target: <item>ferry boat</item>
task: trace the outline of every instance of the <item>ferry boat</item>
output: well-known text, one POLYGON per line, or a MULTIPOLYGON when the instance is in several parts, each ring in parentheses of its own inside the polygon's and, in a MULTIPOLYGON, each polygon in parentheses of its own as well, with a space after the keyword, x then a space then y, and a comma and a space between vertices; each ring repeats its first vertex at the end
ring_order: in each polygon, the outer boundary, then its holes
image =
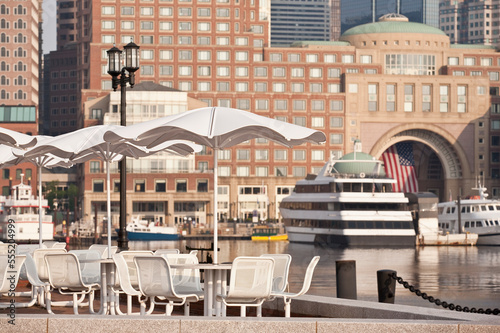
POLYGON ((160 226, 153 222, 149 222, 149 224, 147 220, 142 220, 138 218, 133 218, 131 222, 127 224, 126 229, 129 240, 134 241, 140 241, 163 240, 178 240, 180 237, 177 228, 173 227, 160 226))
POLYGON ((279 233, 279 228, 275 228, 267 226, 257 226, 252 229, 252 233, 251 237, 252 241, 284 241, 288 240, 288 238, 287 234, 283 234, 279 233))
MULTIPOLYGON (((8 196, 0 196, 0 239, 5 242, 14 239, 16 243, 34 243, 39 241, 39 200, 32 195, 32 186, 24 183, 24 174, 21 174, 21 180, 20 184, 11 187, 12 194, 8 196), (13 231, 9 233, 9 220, 13 221, 14 228, 10 227, 13 231)), ((46 214, 46 209, 49 208, 47 199, 41 198, 42 212, 42 241, 54 240, 54 225, 52 216, 46 214)))
POLYGON ((478 186, 472 189, 478 191, 479 195, 474 196, 461 200, 438 203, 438 216, 439 226, 442 230, 451 234, 456 234, 469 232, 478 234, 478 238, 477 245, 500 245, 500 200, 487 199, 488 195, 486 192, 487 188, 483 187, 478 180, 478 186))
POLYGON ((371 155, 361 152, 361 142, 356 142, 353 152, 346 155, 339 159, 332 158, 328 161, 317 175, 309 175, 303 180, 297 182, 293 193, 281 201, 280 210, 290 242, 318 243, 336 246, 416 246, 416 233, 411 213, 408 208, 408 198, 402 193, 391 191, 396 181, 386 176, 382 161, 378 160, 371 155))

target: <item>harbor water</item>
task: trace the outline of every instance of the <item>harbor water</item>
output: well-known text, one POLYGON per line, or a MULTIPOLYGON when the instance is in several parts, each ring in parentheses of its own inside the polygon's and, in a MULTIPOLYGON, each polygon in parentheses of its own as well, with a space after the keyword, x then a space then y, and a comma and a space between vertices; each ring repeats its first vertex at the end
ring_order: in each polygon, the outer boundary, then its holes
MULTIPOLYGON (((322 256, 314 273, 311 288, 307 294, 336 297, 336 260, 354 260, 356 265, 357 300, 378 302, 376 271, 383 269, 395 270, 399 276, 430 296, 457 305, 480 308, 500 308, 500 247, 479 246, 475 247, 443 247, 432 246, 413 248, 349 248, 341 249, 315 245, 291 243, 285 241, 263 242, 255 242, 243 240, 219 240, 219 262, 231 261, 238 256, 256 256, 266 253, 289 253, 292 257, 289 279, 291 292, 295 292, 300 290, 307 265, 312 257, 317 255, 322 256)), ((186 246, 193 248, 210 248, 211 241, 188 240, 172 241, 128 242, 131 250, 155 250, 161 248, 177 248, 186 253, 186 246)), ((441 308, 415 295, 397 283, 395 303, 433 308, 441 308)), ((201 257, 201 250, 198 258, 205 260, 207 252, 201 257)))

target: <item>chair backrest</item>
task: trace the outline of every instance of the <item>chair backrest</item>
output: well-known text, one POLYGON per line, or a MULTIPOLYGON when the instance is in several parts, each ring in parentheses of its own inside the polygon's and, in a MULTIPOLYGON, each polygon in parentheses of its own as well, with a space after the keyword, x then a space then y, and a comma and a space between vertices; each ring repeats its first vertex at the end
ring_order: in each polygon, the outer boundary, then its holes
POLYGON ((58 253, 56 254, 46 254, 44 258, 45 260, 50 284, 53 288, 57 288, 80 289, 85 286, 82 280, 80 266, 76 254, 72 253, 58 253))
MULTIPOLYGON (((202 291, 200 279, 200 273, 199 269, 193 268, 170 268, 174 287, 181 286, 187 289, 191 290, 202 291)), ((167 259, 167 262, 171 265, 177 264, 180 265, 195 265, 199 263, 198 259, 195 255, 189 254, 167 254, 162 256, 167 259)))
POLYGON ((38 276, 39 277, 41 281, 48 282, 49 278, 44 258, 45 254, 66 253, 66 249, 58 249, 48 248, 46 249, 38 249, 34 250, 33 255, 33 259, 34 259, 37 270, 38 276))
POLYGON ((51 248, 62 249, 66 249, 67 245, 65 242, 57 242, 53 244, 52 244, 51 248))
POLYGON ((292 259, 291 255, 287 254, 264 254, 259 257, 264 257, 273 258, 275 262, 273 273, 273 283, 272 292, 284 292, 288 284, 289 267, 292 259))
POLYGON ((127 264, 130 280, 131 285, 135 288, 138 287, 137 269, 135 264, 133 258, 138 255, 147 256, 153 256, 153 252, 151 251, 123 251, 119 253, 121 253, 127 264))
POLYGON ((147 297, 162 296, 168 298, 178 297, 174 292, 171 272, 170 267, 165 257, 161 256, 140 256, 140 255, 133 258, 137 269, 138 275, 139 288, 142 294, 147 297))
POLYGON ((43 248, 48 248, 43 243, 41 248, 39 244, 18 244, 16 248, 16 254, 33 254, 33 253, 36 249, 43 248))
POLYGON ((101 258, 101 254, 95 250, 72 250, 68 253, 74 253, 77 257, 80 263, 80 267, 82 276, 82 280, 87 283, 99 283, 101 275, 100 263, 96 260, 102 259, 101 258), (82 260, 95 260, 95 262, 90 262, 82 263, 82 260))
POLYGON ((319 261, 320 257, 321 256, 316 256, 311 259, 311 260, 306 270, 304 281, 302 288, 295 296, 299 296, 305 294, 309 289, 311 284, 314 271, 315 268, 319 261))
POLYGON ((28 280, 30 284, 36 287, 46 286, 45 285, 45 283, 40 280, 37 271, 36 265, 34 260, 31 254, 27 253, 26 255, 26 259, 24 265, 26 271, 26 275, 28 280))
POLYGON ((238 257, 234 259, 231 270, 229 288, 227 298, 254 298, 256 299, 269 297, 272 289, 272 277, 274 266, 274 259, 262 257, 238 257))
POLYGON ((8 254, 0 254, 0 294, 10 291, 12 282, 16 287, 19 279, 19 273, 24 263, 25 259, 24 255, 15 256, 15 261, 12 261, 8 254), (14 275, 14 281, 10 280, 13 273, 14 275))
POLYGON ((180 253, 179 249, 157 249, 154 253, 154 255, 174 254, 178 254, 180 253))
POLYGON ((111 258, 113 254, 117 252, 118 247, 116 246, 111 246, 111 255, 108 256, 108 245, 100 244, 94 244, 89 247, 89 250, 94 250, 98 251, 101 255, 101 258, 111 258))
POLYGON ((140 295, 140 291, 135 289, 134 286, 132 286, 129 273, 129 269, 126 261, 121 252, 113 254, 113 258, 116 268, 116 272, 115 287, 119 287, 122 290, 127 294, 132 295, 140 295))

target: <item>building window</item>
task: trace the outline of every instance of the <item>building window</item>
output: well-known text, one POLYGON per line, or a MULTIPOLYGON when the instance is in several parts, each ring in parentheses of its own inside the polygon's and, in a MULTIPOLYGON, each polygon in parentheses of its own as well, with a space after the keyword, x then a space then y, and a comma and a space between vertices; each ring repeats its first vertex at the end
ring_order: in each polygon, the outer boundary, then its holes
POLYGON ((331 100, 330 103, 330 110, 333 111, 343 111, 343 101, 339 100, 331 100))
POLYGON ((343 134, 337 133, 333 133, 335 134, 330 134, 330 144, 343 144, 343 134))
POLYGON ((255 176, 260 177, 267 177, 268 175, 268 167, 258 166, 255 169, 255 176))
POLYGON ((104 180, 93 180, 93 192, 100 193, 104 192, 104 180))
POLYGON ((274 152, 274 160, 277 161, 283 161, 287 160, 287 150, 281 149, 275 149, 274 152))
POLYGON ((464 57, 464 65, 467 66, 475 66, 476 59, 472 57, 464 57))
POLYGON ((306 150, 293 150, 293 160, 296 161, 305 161, 306 159, 306 150))
POLYGON ((166 192, 166 180, 155 180, 155 192, 162 192, 162 193, 166 192))
POLYGON ((300 126, 304 126, 305 128, 306 124, 306 117, 300 116, 298 117, 293 117, 293 122, 294 124, 300 126))
POLYGON ((296 177, 305 177, 306 175, 306 167, 293 167, 293 176, 296 177))
POLYGON ((187 192, 187 180, 176 180, 176 192, 187 192))
POLYGON ((457 99, 458 97, 457 106, 457 112, 460 113, 465 113, 466 111, 466 103, 467 99, 466 92, 467 91, 466 86, 459 85, 458 87, 457 85, 457 99))
POLYGON ((237 149, 237 160, 250 160, 250 150, 246 149, 237 149))
POLYGON ((368 84, 368 111, 378 111, 378 88, 377 84, 368 84))
POLYGON ((287 175, 287 167, 285 166, 279 166, 275 167, 275 176, 278 177, 286 177, 287 175))
POLYGON ((316 128, 324 128, 324 117, 311 117, 311 127, 316 128))
POLYGON ((455 66, 459 65, 459 58, 457 57, 448 57, 448 65, 450 65, 451 67, 451 65, 455 66))
POLYGON ((242 177, 246 177, 250 176, 250 171, 248 166, 237 166, 236 170, 237 176, 242 177))
POLYGON ((413 106, 414 96, 413 98, 414 90, 414 86, 412 85, 405 85, 404 88, 404 111, 407 112, 413 112, 413 106))
POLYGON ((330 128, 342 128, 343 126, 343 118, 341 117, 330 117, 330 128))
POLYGON ((101 172, 100 161, 90 161, 90 173, 99 173, 101 172))
POLYGON ((137 192, 145 192, 145 180, 143 179, 141 180, 134 180, 134 191, 137 192))
POLYGON ((259 149, 255 150, 255 160, 259 160, 259 161, 263 160, 267 161, 268 159, 268 150, 266 149, 259 149))
POLYGON ((354 55, 348 55, 344 54, 343 56, 342 54, 342 63, 354 63, 354 55))
POLYGON ((440 88, 440 112, 448 112, 448 103, 449 87, 446 85, 441 85, 440 88))
POLYGON ((222 166, 218 167, 218 175, 221 177, 227 177, 231 176, 231 167, 229 166, 222 166))
POLYGON ((304 100, 293 100, 293 110, 298 111, 305 111, 306 109, 306 101, 304 100))
POLYGON ((201 179, 197 181, 197 192, 208 192, 208 180, 206 179, 201 179))

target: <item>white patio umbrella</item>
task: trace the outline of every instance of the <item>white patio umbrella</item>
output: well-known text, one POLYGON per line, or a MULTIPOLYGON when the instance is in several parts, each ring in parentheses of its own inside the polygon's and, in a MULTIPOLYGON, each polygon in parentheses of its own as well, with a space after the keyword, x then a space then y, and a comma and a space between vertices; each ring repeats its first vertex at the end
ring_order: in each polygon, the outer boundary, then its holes
POLYGON ((173 139, 188 140, 210 147, 214 150, 214 182, 213 203, 214 225, 214 263, 218 263, 217 226, 217 197, 218 177, 217 173, 218 163, 217 155, 219 150, 236 145, 247 140, 258 138, 265 138, 290 148, 308 142, 317 144, 327 141, 324 133, 304 127, 280 121, 237 109, 221 107, 206 107, 170 116, 128 126, 124 128, 111 130, 103 136, 106 141, 114 142, 121 140, 148 147, 153 147, 162 142, 173 139))
POLYGON ((0 144, 9 145, 7 146, 22 148, 27 148, 31 147, 35 145, 37 141, 37 137, 25 134, 4 128, 0 126, 0 144))
MULTIPOLYGON (((100 159, 106 162, 107 178, 107 208, 108 246, 111 247, 111 210, 110 169, 109 164, 120 160, 125 156, 137 158, 151 155, 160 151, 167 151, 176 154, 185 156, 191 153, 201 151, 202 147, 198 145, 185 141, 175 140, 165 142, 151 149, 134 145, 130 143, 120 140, 112 141, 104 141, 103 138, 104 133, 122 128, 122 126, 114 125, 98 125, 80 129, 76 131, 57 136, 47 140, 42 141, 24 154, 25 157, 36 156, 42 156, 46 154, 52 154, 65 159, 73 163, 81 163, 93 159, 100 159)), ((111 256, 111 251, 109 247, 108 252, 111 256)))
MULTIPOLYGON (((38 169, 38 191, 39 225, 39 246, 42 247, 43 239, 43 229, 42 206, 42 168, 63 167, 68 168, 74 165, 69 160, 61 158, 50 153, 47 153, 36 156, 24 156, 30 150, 11 149, 12 159, 5 164, 2 164, 1 167, 9 166, 25 162, 32 162, 38 169)), ((52 137, 47 137, 37 136, 37 142, 39 143, 49 139, 52 137)))

